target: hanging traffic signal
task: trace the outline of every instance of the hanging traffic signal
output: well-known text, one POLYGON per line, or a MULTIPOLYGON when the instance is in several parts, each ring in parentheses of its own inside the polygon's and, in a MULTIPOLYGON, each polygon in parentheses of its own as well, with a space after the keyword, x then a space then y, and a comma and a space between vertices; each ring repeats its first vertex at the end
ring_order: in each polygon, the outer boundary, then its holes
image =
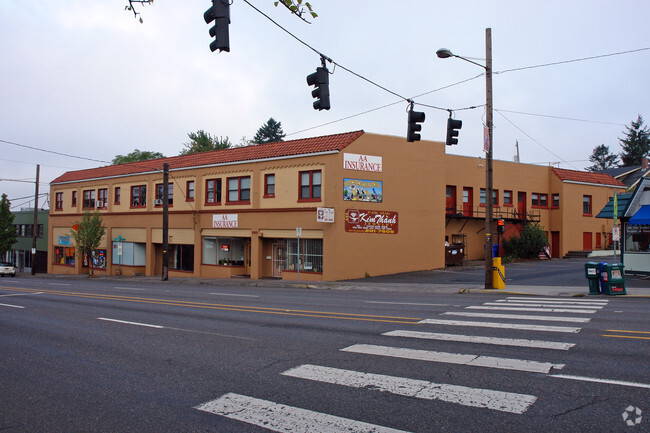
POLYGON ((330 104, 329 81, 329 74, 326 67, 322 66, 317 68, 315 72, 307 76, 307 83, 310 87, 314 84, 315 88, 312 92, 312 96, 317 99, 312 103, 315 110, 328 110, 331 108, 330 104))
POLYGON ((421 135, 417 132, 421 131, 422 127, 421 122, 424 122, 425 118, 425 113, 413 111, 413 104, 411 104, 408 114, 407 140, 409 142, 420 141, 421 135))
POLYGON ((209 31, 210 36, 216 39, 210 43, 210 50, 213 52, 217 50, 230 52, 229 41, 230 7, 230 4, 228 0, 212 0, 212 6, 204 14, 204 19, 207 24, 210 24, 214 20, 214 25, 209 31))
POLYGON ((458 139, 459 131, 462 127, 462 121, 453 119, 450 116, 447 123, 447 130, 446 145, 453 145, 458 144, 458 139))

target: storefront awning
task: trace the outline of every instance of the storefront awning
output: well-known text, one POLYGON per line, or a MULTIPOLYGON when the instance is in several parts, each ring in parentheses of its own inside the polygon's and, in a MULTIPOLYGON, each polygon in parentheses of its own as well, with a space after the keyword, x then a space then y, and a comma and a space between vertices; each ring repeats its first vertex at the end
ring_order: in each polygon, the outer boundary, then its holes
POLYGON ((634 225, 650 225, 650 205, 642 205, 638 211, 629 219, 629 224, 634 225))

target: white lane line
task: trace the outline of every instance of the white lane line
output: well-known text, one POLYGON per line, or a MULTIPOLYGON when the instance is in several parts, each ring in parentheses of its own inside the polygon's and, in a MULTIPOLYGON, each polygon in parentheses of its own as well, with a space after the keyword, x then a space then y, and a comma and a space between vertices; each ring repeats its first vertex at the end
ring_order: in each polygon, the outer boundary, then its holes
POLYGON ((426 303, 413 303, 397 302, 393 302, 371 301, 364 301, 365 303, 378 304, 400 305, 422 306, 448 306, 448 304, 426 303))
POLYGON ((287 376, 346 386, 371 389, 403 396, 432 400, 438 400, 473 407, 486 408, 499 411, 522 414, 536 401, 537 397, 530 395, 446 384, 436 383, 420 380, 325 367, 306 364, 281 373, 287 376))
POLYGON ((210 293, 211 295, 224 296, 243 297, 258 298, 261 296, 255 295, 240 294, 224 293, 210 293))
POLYGON ((587 323, 591 320, 590 318, 576 317, 541 316, 529 315, 507 314, 485 313, 461 312, 446 312, 441 315, 465 316, 468 317, 480 317, 493 318, 510 319, 527 320, 550 321, 582 323, 587 323))
POLYGON ((568 350, 574 346, 574 343, 568 343, 538 340, 519 339, 515 339, 495 337, 473 336, 454 334, 438 333, 434 333, 418 331, 397 330, 384 333, 381 335, 388 336, 414 338, 427 339, 443 341, 465 342, 470 343, 486 344, 535 348, 563 350, 568 350))
POLYGON ((35 293, 24 293, 10 294, 0 295, 0 297, 6 297, 23 296, 31 296, 36 295, 43 294, 43 292, 37 292, 35 293))
POLYGON ((98 320, 106 321, 124 324, 139 326, 155 328, 160 329, 164 328, 164 326, 149 324, 134 322, 118 320, 117 319, 103 318, 99 317, 98 320))
POLYGON ((382 433, 406 433, 403 431, 317 412, 233 393, 228 393, 217 399, 202 404, 195 407, 196 409, 265 428, 274 432, 293 433, 297 432, 326 433, 350 432, 369 433, 373 432, 382 433))
MULTIPOLYGON (((527 297, 508 297, 505 299, 512 300, 522 300, 534 302, 541 301, 558 301, 563 302, 562 298, 549 298, 527 297)), ((573 299, 572 302, 589 303, 607 303, 610 301, 606 299, 573 299)))
POLYGON ((49 285, 58 286, 71 286, 71 284, 69 283, 53 283, 52 282, 48 283, 49 285))
POLYGON ((418 323, 427 324, 431 324, 455 326, 484 327, 491 328, 512 329, 534 331, 555 332, 574 333, 578 333, 581 328, 543 325, 520 324, 491 322, 482 322, 435 319, 424 319, 418 323))
POLYGON ((595 314, 598 310, 582 310, 559 308, 541 308, 525 307, 487 306, 468 306, 467 309, 495 310, 508 311, 517 311, 540 312, 565 313, 588 314, 595 314))
POLYGON ((8 304, 0 304, 0 306, 8 307, 13 308, 17 308, 22 309, 26 308, 24 306, 20 306, 8 304))
POLYGON ((566 379, 572 380, 592 382, 625 386, 632 387, 646 388, 650 389, 650 384, 622 381, 611 380, 609 379, 593 378, 580 376, 562 375, 549 374, 547 377, 566 379))
POLYGON ((142 288, 122 287, 119 287, 115 286, 117 287, 113 287, 113 289, 122 290, 123 290, 142 291, 147 290, 142 288))
POLYGON ((472 354, 464 354, 432 351, 404 348, 363 344, 357 344, 341 349, 341 351, 348 352, 415 360, 482 367, 522 371, 536 373, 549 373, 551 369, 562 369, 565 364, 557 364, 527 360, 484 356, 472 354))
POLYGON ((510 305, 518 307, 533 307, 556 308, 560 308, 583 309, 602 309, 602 306, 594 305, 562 305, 556 304, 534 303, 505 303, 491 302, 487 302, 482 305, 502 306, 505 305, 510 305))
POLYGON ((545 304, 550 304, 564 306, 584 306, 588 307, 593 305, 603 307, 609 305, 605 302, 593 302, 587 303, 576 301, 552 301, 522 300, 515 300, 509 299, 505 300, 501 299, 494 302, 514 304, 526 303, 545 304))

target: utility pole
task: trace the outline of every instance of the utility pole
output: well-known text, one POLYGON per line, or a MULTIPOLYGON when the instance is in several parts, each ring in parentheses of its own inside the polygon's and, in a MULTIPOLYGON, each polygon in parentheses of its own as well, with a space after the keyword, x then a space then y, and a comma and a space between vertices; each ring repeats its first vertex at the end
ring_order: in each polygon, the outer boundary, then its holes
POLYGON ((168 207, 169 203, 168 186, 168 177, 169 167, 168 163, 163 163, 163 210, 162 233, 162 281, 168 281, 168 207))
POLYGON ((34 207, 33 226, 33 230, 31 258, 31 275, 35 275, 36 259, 37 255, 36 254, 37 241, 38 233, 38 206, 39 184, 40 165, 37 163, 36 170, 35 195, 34 207))
POLYGON ((492 57, 491 28, 485 28, 486 46, 486 114, 486 118, 488 138, 488 147, 486 155, 486 201, 485 242, 485 289, 490 291, 493 287, 493 256, 492 241, 493 219, 493 107, 492 84, 492 57))

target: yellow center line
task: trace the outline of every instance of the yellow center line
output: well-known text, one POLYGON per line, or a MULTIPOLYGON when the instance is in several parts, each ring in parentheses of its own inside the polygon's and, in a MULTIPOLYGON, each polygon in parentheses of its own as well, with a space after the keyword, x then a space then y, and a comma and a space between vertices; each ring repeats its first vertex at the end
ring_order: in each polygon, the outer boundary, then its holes
POLYGON ((55 290, 48 290, 8 287, 0 287, 0 290, 9 291, 17 291, 29 293, 37 293, 61 296, 92 299, 108 300, 138 303, 175 306, 218 310, 246 312, 293 316, 311 317, 363 321, 367 321, 389 323, 403 323, 416 324, 423 319, 419 318, 392 316, 370 315, 359 314, 287 309, 279 308, 257 307, 238 305, 203 303, 187 301, 177 301, 165 299, 146 298, 112 295, 61 291, 55 290))
POLYGON ((631 336, 617 335, 610 335, 604 334, 601 336, 606 337, 624 338, 633 339, 643 339, 650 340, 650 337, 631 336))
POLYGON ((641 331, 623 330, 619 330, 607 329, 603 331, 610 332, 616 332, 633 333, 637 333, 650 334, 650 331, 641 331))

